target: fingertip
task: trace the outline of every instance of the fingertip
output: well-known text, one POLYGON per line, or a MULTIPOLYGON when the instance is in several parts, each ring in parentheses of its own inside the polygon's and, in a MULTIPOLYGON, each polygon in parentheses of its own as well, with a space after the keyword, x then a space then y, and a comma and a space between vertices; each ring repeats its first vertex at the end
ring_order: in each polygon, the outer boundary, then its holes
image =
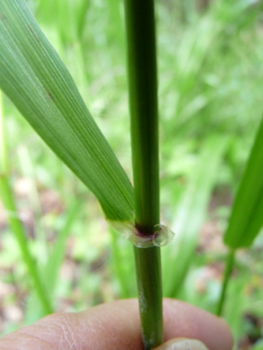
POLYGON ((205 311, 189 304, 177 300, 165 298, 164 301, 164 316, 165 332, 164 337, 166 341, 173 338, 182 337, 195 339, 199 339, 201 341, 207 346, 209 350, 231 350, 233 345, 233 337, 230 329, 224 320, 205 311))
MULTIPOLYGON (((21 341, 25 345, 23 348, 29 350, 37 348, 42 349, 54 349, 62 348, 66 350, 72 348, 72 344, 75 344, 76 348, 88 350, 110 349, 119 350, 143 350, 141 335, 138 301, 134 299, 130 300, 123 300, 101 305, 80 313, 61 313, 48 316, 31 326, 22 329, 5 337, 0 342, 0 349, 16 350, 21 349, 21 341)), ((164 299, 164 335, 165 341, 180 337, 195 339, 200 341, 210 350, 231 350, 233 341, 229 328, 224 321, 202 310, 188 304, 171 299, 164 299)))
POLYGON ((210 350, 200 341, 195 339, 183 338, 176 338, 168 341, 159 346, 152 350, 210 350))

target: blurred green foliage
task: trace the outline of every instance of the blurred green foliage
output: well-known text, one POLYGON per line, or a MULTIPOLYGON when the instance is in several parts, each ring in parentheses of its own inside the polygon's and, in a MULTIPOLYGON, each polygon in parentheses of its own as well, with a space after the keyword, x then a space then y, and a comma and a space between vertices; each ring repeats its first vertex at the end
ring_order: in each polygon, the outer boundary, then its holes
MULTIPOLYGON (((161 209, 164 222, 176 232, 174 242, 163 249, 163 276, 165 296, 177 297, 213 312, 219 297, 226 251, 221 242, 230 211, 230 206, 243 172, 262 113, 263 49, 262 2, 243 0, 192 1, 166 0, 157 2, 159 89, 161 160, 161 209)), ((53 296, 57 310, 80 310, 91 305, 117 298, 136 296, 136 290, 132 246, 113 231, 109 232, 96 199, 54 155, 32 130, 7 99, 5 99, 7 138, 11 168, 11 178, 16 195, 17 205, 27 229, 31 250, 49 277, 47 260, 51 253, 60 274, 53 286, 53 296), (24 171, 25 149, 28 155, 27 161, 34 171, 29 174, 24 171), (64 262, 54 253, 59 240, 64 262), (47 205, 48 192, 52 202, 47 205), (68 213, 74 217, 69 223, 68 213)), ((69 0, 28 0, 27 3, 45 33, 64 61, 90 110, 128 175, 131 179, 131 165, 124 34, 122 1, 113 0, 106 1, 69 0)), ((263 269, 262 261, 263 237, 261 233, 249 250, 239 252, 228 293, 224 316, 232 328, 240 349, 242 341, 253 338, 246 349, 262 350, 263 308, 263 269), (251 322, 251 314, 258 322, 251 322), (250 335, 257 331, 255 338, 250 335)), ((9 286, 16 286, 15 290, 2 298, 3 311, 13 304, 19 305, 26 317, 21 317, 21 322, 31 322, 42 316, 13 237, 5 223, 0 221, 1 249, 0 253, 2 281, 9 286)), ((8 332, 15 327, 7 316, 1 332, 8 332)))

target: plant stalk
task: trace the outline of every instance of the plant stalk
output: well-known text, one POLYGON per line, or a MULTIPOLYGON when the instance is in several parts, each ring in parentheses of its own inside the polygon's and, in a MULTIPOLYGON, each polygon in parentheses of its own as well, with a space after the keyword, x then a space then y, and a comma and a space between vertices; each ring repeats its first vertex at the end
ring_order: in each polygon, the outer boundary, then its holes
MULTIPOLYGON (((135 215, 136 227, 140 233, 147 235, 154 233, 154 226, 159 223, 159 171, 158 148, 158 113, 157 90, 157 72, 155 26, 154 1, 150 0, 141 1, 137 0, 125 0, 125 12, 127 40, 129 88, 129 100, 131 120, 132 159, 135 197, 135 215)), ((163 340, 162 311, 162 295, 160 247, 142 248, 134 247, 141 320, 142 334, 144 349, 149 350, 161 344, 163 340)))
POLYGON ((216 312, 217 316, 221 316, 225 300, 228 284, 230 277, 231 273, 233 269, 235 258, 235 250, 230 249, 228 253, 227 259, 226 262, 224 274, 224 278, 223 282, 220 296, 216 312))

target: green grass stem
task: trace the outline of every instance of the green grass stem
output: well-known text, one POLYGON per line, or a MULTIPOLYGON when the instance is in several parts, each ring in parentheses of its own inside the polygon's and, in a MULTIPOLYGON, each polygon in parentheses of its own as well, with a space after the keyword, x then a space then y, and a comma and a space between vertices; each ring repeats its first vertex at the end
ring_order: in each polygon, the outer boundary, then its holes
MULTIPOLYGON (((158 114, 157 91, 156 45, 155 30, 154 1, 148 0, 142 2, 138 0, 125 0, 125 10, 127 41, 129 89, 129 99, 131 119, 132 158, 135 196, 135 217, 137 229, 144 234, 154 234, 154 225, 159 224, 159 172, 158 149, 158 114)), ((162 322, 162 295, 161 276, 160 247, 145 248, 134 248, 135 255, 137 279, 144 350, 149 350, 161 343, 163 339, 162 322)))
POLYGON ((163 331, 162 308, 162 296, 161 273, 161 267, 160 248, 146 248, 146 249, 134 247, 138 293, 140 307, 140 311, 143 343, 145 350, 149 350, 159 345, 163 342, 163 331))
POLYGON ((224 304, 226 298, 226 294, 229 281, 231 273, 233 269, 235 258, 235 250, 230 249, 227 256, 224 274, 224 278, 223 282, 220 296, 217 308, 216 314, 219 316, 221 316, 224 304))

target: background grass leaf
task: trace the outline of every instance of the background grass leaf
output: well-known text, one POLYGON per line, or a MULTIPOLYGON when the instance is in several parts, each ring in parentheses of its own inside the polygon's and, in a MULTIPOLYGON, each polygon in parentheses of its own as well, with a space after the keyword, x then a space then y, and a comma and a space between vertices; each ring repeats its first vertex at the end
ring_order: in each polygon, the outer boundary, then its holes
POLYGON ((165 296, 173 297, 177 297, 183 284, 190 267, 195 257, 195 251, 198 241, 198 235, 205 220, 207 209, 218 171, 224 154, 228 145, 228 139, 222 140, 222 136, 211 136, 203 146, 203 150, 195 167, 195 171, 189 180, 189 184, 179 205, 175 216, 175 220, 172 229, 175 233, 175 238, 173 242, 164 248, 163 261, 163 271, 167 277, 164 282, 164 292, 165 296), (173 272, 176 265, 176 273, 173 272))
MULTIPOLYGON (((68 237, 72 227, 73 223, 80 211, 80 203, 76 202, 73 202, 70 207, 68 211, 61 217, 59 217, 58 224, 58 230, 59 232, 49 257, 48 261, 45 266, 42 267, 41 272, 41 276, 43 283, 45 286, 50 300, 56 300, 56 291, 57 283, 59 279, 59 272, 62 264, 65 257, 66 251, 66 241, 68 237)), ((40 318, 46 315, 40 305, 38 297, 34 289, 29 297, 29 300, 26 311, 25 318, 27 324, 31 324, 36 321, 40 318)))
POLYGON ((232 211, 230 217, 228 226, 224 238, 224 243, 233 249, 250 246, 262 227, 263 223, 263 178, 262 174, 263 164, 263 119, 262 119, 246 167, 245 171, 235 198, 232 211))

